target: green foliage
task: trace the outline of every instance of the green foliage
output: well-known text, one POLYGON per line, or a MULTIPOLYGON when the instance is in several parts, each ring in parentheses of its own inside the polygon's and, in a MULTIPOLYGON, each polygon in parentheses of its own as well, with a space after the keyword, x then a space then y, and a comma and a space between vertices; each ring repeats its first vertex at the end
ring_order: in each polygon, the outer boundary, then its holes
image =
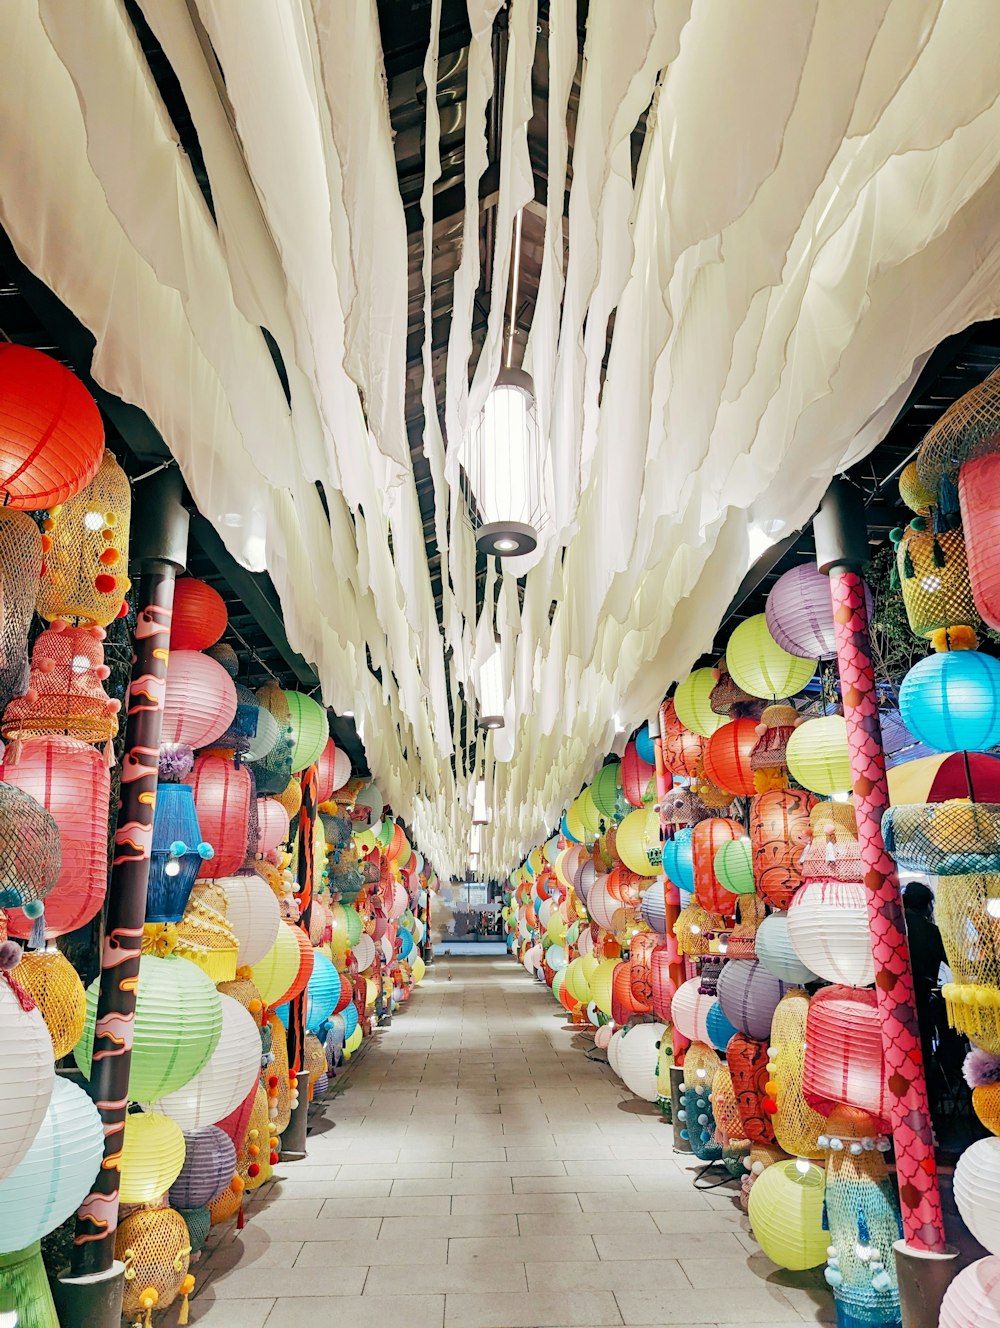
POLYGON ((912 665, 931 651, 929 642, 916 636, 910 628, 901 591, 892 574, 897 550, 888 542, 878 549, 864 572, 873 596, 873 612, 871 622, 871 641, 876 680, 888 700, 894 701, 899 684, 912 665))

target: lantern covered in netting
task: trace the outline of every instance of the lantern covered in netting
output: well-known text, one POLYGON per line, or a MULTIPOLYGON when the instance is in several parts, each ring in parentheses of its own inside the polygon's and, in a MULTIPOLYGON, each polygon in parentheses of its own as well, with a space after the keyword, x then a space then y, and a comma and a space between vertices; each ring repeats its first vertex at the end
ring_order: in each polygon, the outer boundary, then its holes
POLYGON ((806 1024, 806 1048, 803 1073, 803 1095, 810 1106, 826 1117, 838 1104, 863 1109, 874 1118, 880 1131, 885 1132, 889 1129, 888 1091, 876 997, 872 990, 841 986, 823 988, 811 999, 806 1024))
POLYGON ((79 1040, 84 1027, 86 1007, 85 991, 81 979, 68 959, 60 952, 53 949, 23 953, 21 960, 12 971, 13 980, 28 992, 37 1005, 51 1037, 54 1056, 57 1060, 68 1054, 79 1040))
POLYGON ((768 1067, 770 1092, 765 1107, 771 1115, 777 1143, 788 1153, 804 1157, 820 1157, 824 1154, 817 1141, 824 1131, 825 1118, 808 1103, 803 1093, 806 1034, 809 998, 803 990, 793 990, 786 994, 775 1009, 771 1024, 768 1067))
POLYGON ((156 1308, 163 1309, 171 1304, 189 1283, 190 1244, 187 1225, 181 1214, 167 1207, 142 1209, 131 1214, 122 1221, 115 1235, 115 1258, 126 1264, 126 1269, 122 1309, 126 1315, 136 1315, 156 1308))
POLYGON ((940 630, 960 627, 977 628, 979 619, 971 589, 964 536, 961 528, 934 530, 926 517, 916 517, 904 530, 892 532, 892 537, 897 544, 896 565, 904 604, 911 629, 917 637, 931 638, 940 630))
POLYGON ((184 914, 193 887, 203 863, 211 859, 213 846, 203 838, 194 801, 194 791, 190 785, 162 782, 158 785, 154 815, 147 895, 146 923, 165 923, 178 922, 184 914))
POLYGON ((104 659, 103 629, 65 626, 46 629, 36 639, 33 649, 28 691, 10 702, 3 716, 2 731, 5 738, 50 735, 65 735, 90 743, 106 743, 118 733, 120 702, 107 696, 103 685, 110 673, 104 659))
POLYGON ((263 757, 255 762, 254 770, 258 795, 279 794, 286 788, 292 775, 292 754, 294 744, 290 710, 287 694, 275 683, 268 683, 257 691, 256 696, 258 705, 269 713, 278 728, 278 737, 263 757))
POLYGON ((33 616, 42 564, 42 547, 40 531, 28 514, 0 506, 0 565, 3 569, 3 613, 0 622, 0 707, 4 707, 14 695, 20 695, 26 688, 28 635, 33 616))
POLYGON ((28 907, 33 916, 37 915, 36 908, 55 887, 60 874, 61 856, 58 825, 50 812, 28 793, 12 784, 0 783, 0 908, 9 909, 28 907))

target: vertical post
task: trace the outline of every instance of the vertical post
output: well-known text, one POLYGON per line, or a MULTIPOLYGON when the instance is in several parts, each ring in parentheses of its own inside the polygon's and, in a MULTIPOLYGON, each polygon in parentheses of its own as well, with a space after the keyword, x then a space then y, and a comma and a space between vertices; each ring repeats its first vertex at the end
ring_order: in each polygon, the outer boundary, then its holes
POLYGON ((72 1272, 76 1277, 108 1273, 112 1268, 119 1204, 121 1148, 126 1114, 142 936, 145 914, 175 578, 186 561, 189 516, 181 504, 183 485, 178 469, 172 467, 160 473, 144 492, 140 521, 133 523, 139 571, 137 594, 138 607, 132 675, 126 699, 125 747, 121 771, 121 790, 110 880, 95 1025, 91 1093, 105 1126, 104 1158, 95 1184, 78 1211, 72 1256, 72 1272))
POLYGON ((856 495, 841 481, 833 481, 814 522, 817 563, 830 576, 843 707, 847 727, 853 789, 875 967, 875 979, 905 1242, 913 1250, 940 1253, 946 1248, 934 1147, 902 899, 895 863, 885 847, 881 829, 882 816, 889 803, 885 763, 877 703, 864 581, 859 570, 869 555, 864 511, 856 495))

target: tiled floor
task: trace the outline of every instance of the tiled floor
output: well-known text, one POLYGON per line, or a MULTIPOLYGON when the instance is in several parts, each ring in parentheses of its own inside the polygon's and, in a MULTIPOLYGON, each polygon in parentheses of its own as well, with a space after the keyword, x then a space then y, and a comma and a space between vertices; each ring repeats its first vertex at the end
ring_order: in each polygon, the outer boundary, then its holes
POLYGON ((777 1328, 836 1321, 819 1273, 793 1275, 777 1270, 759 1251, 729 1187, 702 1194, 692 1187, 692 1164, 671 1151, 671 1131, 652 1107, 633 1099, 605 1066, 587 1058, 549 994, 507 958, 442 959, 432 967, 412 1002, 370 1044, 310 1133, 308 1160, 278 1167, 280 1178, 255 1195, 243 1233, 227 1228, 220 1244, 195 1267, 201 1288, 192 1305, 191 1322, 214 1328, 365 1328, 385 1322, 416 1328, 562 1328, 603 1325, 766 1325, 777 1328))

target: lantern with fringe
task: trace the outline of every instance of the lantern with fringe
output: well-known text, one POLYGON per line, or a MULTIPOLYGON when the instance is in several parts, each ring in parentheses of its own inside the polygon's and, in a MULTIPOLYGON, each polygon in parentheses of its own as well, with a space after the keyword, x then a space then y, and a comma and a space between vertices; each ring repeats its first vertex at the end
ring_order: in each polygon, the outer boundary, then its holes
POLYGON ((27 646, 42 565, 42 545, 40 532, 32 519, 24 513, 13 509, 0 507, 0 566, 3 570, 3 612, 0 624, 0 707, 5 707, 12 698, 20 695, 26 690, 28 674, 27 646))
POLYGON ((4 737, 10 739, 53 734, 69 736, 90 743, 107 743, 117 734, 120 702, 107 696, 103 685, 110 671, 104 660, 103 629, 63 625, 43 630, 34 643, 28 691, 11 701, 4 714, 2 728, 4 737))

